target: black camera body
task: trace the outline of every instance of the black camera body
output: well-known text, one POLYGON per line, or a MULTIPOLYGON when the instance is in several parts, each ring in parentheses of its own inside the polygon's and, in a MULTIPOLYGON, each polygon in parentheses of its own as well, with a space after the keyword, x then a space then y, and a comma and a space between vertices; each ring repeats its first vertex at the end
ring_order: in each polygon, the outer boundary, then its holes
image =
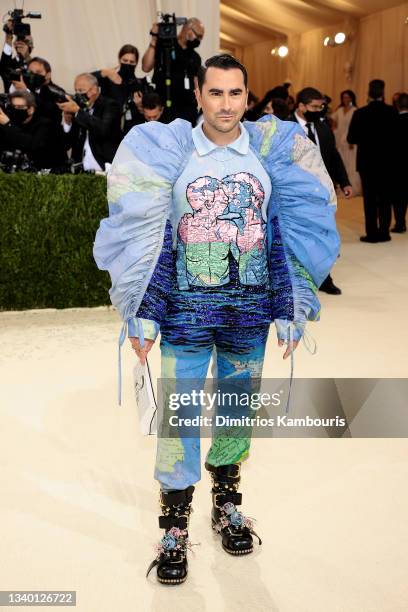
POLYGON ((24 15, 24 9, 13 9, 8 12, 10 17, 13 22, 13 29, 11 32, 7 25, 3 26, 3 30, 8 34, 13 33, 17 38, 17 40, 25 40, 26 36, 31 35, 31 28, 29 24, 23 23, 22 19, 41 19, 42 17, 41 13, 31 11, 24 15))
POLYGON ((171 41, 177 38, 177 25, 183 25, 187 22, 187 18, 181 17, 176 17, 175 13, 171 14, 164 14, 160 13, 161 20, 158 25, 158 38, 163 41, 171 41))
POLYGON ((8 173, 14 173, 18 171, 31 172, 36 172, 36 170, 29 159, 27 155, 20 150, 16 150, 12 151, 2 151, 0 155, 0 168, 3 172, 8 173))

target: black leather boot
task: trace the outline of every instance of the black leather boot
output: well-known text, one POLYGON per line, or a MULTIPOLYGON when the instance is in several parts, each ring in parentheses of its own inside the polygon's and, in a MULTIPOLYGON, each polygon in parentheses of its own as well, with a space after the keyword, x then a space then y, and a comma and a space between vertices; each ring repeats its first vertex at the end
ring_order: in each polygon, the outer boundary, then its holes
POLYGON ((195 487, 191 486, 184 490, 177 490, 166 492, 160 490, 160 503, 163 514, 159 518, 159 527, 165 529, 165 533, 157 547, 157 557, 152 562, 147 571, 146 578, 156 565, 157 579, 162 584, 180 584, 186 580, 188 571, 187 550, 192 547, 188 537, 189 516, 192 511, 191 504, 195 487))
POLYGON ((221 535, 223 549, 227 552, 234 555, 242 555, 251 553, 253 550, 253 541, 252 534, 258 538, 259 544, 263 544, 258 535, 253 530, 253 519, 249 519, 237 510, 236 506, 242 504, 242 494, 237 491, 239 486, 240 478, 240 464, 233 464, 215 467, 207 463, 204 465, 210 473, 213 482, 212 495, 213 506, 212 511, 212 528, 221 535))

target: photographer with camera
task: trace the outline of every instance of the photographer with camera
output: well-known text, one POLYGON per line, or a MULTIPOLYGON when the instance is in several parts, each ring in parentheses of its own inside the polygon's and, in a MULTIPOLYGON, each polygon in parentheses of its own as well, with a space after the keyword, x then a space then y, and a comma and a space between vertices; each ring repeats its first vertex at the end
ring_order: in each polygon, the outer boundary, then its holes
POLYGON ((8 92, 12 83, 12 77, 18 76, 16 71, 25 71, 31 59, 31 55, 33 48, 33 40, 30 34, 23 36, 17 36, 13 44, 13 34, 14 22, 10 18, 2 29, 5 31, 5 41, 0 60, 0 75, 3 81, 4 87, 4 92, 8 92), (13 58, 13 46, 15 51, 15 55, 13 58))
POLYGON ((75 97, 66 96, 68 101, 64 103, 59 103, 58 107, 63 111, 63 124, 66 140, 66 149, 72 148, 71 157, 75 163, 82 163, 84 171, 105 171, 105 163, 111 163, 121 139, 120 122, 121 115, 120 108, 116 101, 101 95, 96 77, 89 73, 84 73, 77 76, 75 80, 75 97))
POLYGON ((66 163, 66 153, 61 139, 56 139, 53 125, 50 120, 39 115, 36 109, 36 100, 34 94, 26 90, 9 93, 7 103, 0 110, 0 149, 3 153, 2 158, 5 152, 20 152, 28 157, 31 168, 35 170, 48 169, 59 170, 66 163))
POLYGON ((35 94, 37 103, 37 110, 39 114, 48 118, 61 129, 62 112, 58 107, 56 103, 58 99, 56 92, 59 92, 60 99, 65 98, 65 94, 64 90, 52 81, 52 75, 51 66, 47 60, 39 57, 33 57, 28 64, 27 70, 22 72, 18 81, 12 81, 14 90, 22 90, 27 89, 35 94))
POLYGON ((118 54, 119 65, 114 68, 108 68, 93 72, 98 80, 102 95, 108 97, 117 101, 122 111, 121 124, 123 136, 135 125, 142 123, 144 120, 142 113, 142 95, 154 89, 149 85, 145 77, 141 79, 136 76, 135 72, 139 57, 139 53, 137 48, 129 43, 121 47, 118 54))
POLYGON ((152 81, 156 86, 156 91, 165 103, 166 108, 169 112, 170 119, 182 118, 191 122, 193 126, 197 123, 198 112, 194 93, 196 79, 201 63, 201 56, 194 50, 199 46, 204 34, 204 25, 196 18, 187 19, 178 35, 176 27, 180 21, 173 16, 164 14, 162 23, 154 23, 150 32, 151 40, 142 60, 142 68, 145 73, 154 69, 152 81), (170 88, 166 87, 166 81, 169 77, 171 81, 170 88))

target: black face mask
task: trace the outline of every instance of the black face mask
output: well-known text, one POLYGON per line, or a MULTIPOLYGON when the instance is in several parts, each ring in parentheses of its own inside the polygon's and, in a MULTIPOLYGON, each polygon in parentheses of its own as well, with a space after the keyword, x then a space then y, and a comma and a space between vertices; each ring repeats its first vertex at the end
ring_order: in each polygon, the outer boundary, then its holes
POLYGON ((202 42, 197 38, 193 39, 195 40, 188 40, 186 41, 187 49, 192 50, 200 46, 200 42, 202 42))
POLYGON ((118 73, 125 82, 131 80, 135 78, 135 66, 130 64, 121 63, 120 65, 120 69, 118 73))
POLYGON ((314 123, 319 121, 322 117, 322 111, 304 111, 304 116, 307 122, 314 123))
POLYGON ((33 73, 29 71, 28 71, 25 76, 23 76, 25 82, 28 87, 32 90, 36 90, 42 87, 45 83, 45 77, 42 75, 33 73))
POLYGON ((17 125, 21 126, 28 117, 28 110, 26 109, 20 109, 12 106, 7 109, 7 114, 11 122, 16 124, 17 125))

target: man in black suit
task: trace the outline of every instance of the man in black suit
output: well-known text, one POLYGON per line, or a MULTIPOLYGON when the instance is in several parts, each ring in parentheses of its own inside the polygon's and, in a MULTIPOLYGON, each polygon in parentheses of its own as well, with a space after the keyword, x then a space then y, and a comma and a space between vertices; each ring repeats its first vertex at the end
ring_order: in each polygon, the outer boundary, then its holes
POLYGON ((4 111, 0 109, 0 150, 11 152, 21 151, 28 159, 32 168, 37 170, 46 169, 51 169, 55 171, 62 171, 66 162, 66 152, 62 138, 57 137, 52 122, 39 114, 36 110, 36 100, 34 94, 28 91, 16 91, 9 95, 9 102, 4 111))
POLYGON ((101 96, 97 79, 94 75, 87 73, 76 76, 75 83, 76 100, 70 99, 66 102, 58 104, 59 108, 63 111, 63 127, 66 134, 67 147, 72 149, 72 159, 77 163, 82 163, 85 171, 105 171, 105 163, 111 163, 121 140, 121 131, 120 126, 121 110, 116 101, 101 96))
POLYGON ((396 120, 396 137, 394 143, 394 177, 392 181, 392 187, 394 192, 393 205, 395 220, 395 225, 391 232, 398 233, 402 233, 406 232, 406 218, 408 199, 408 182, 406 166, 408 135, 408 93, 400 93, 396 101, 396 106, 398 113, 396 120))
POLYGON ((361 237, 361 241, 370 243, 383 242, 391 240, 390 233, 392 192, 390 187, 392 182, 393 170, 393 140, 395 133, 397 116, 392 106, 385 104, 384 99, 385 82, 376 78, 369 83, 369 94, 370 102, 365 106, 355 111, 352 118, 347 139, 349 143, 357 145, 357 169, 361 177, 363 190, 365 221, 366 235, 361 237))
MULTIPOLYGON (((324 120, 324 106, 325 102, 324 97, 316 88, 308 87, 300 91, 297 96, 296 109, 290 119, 299 123, 307 135, 318 147, 327 170, 334 184, 338 184, 347 199, 352 198, 352 188, 342 159, 336 147, 334 135, 328 125, 324 120)), ((335 295, 341 294, 341 290, 334 285, 330 273, 320 286, 320 290, 335 295)))

